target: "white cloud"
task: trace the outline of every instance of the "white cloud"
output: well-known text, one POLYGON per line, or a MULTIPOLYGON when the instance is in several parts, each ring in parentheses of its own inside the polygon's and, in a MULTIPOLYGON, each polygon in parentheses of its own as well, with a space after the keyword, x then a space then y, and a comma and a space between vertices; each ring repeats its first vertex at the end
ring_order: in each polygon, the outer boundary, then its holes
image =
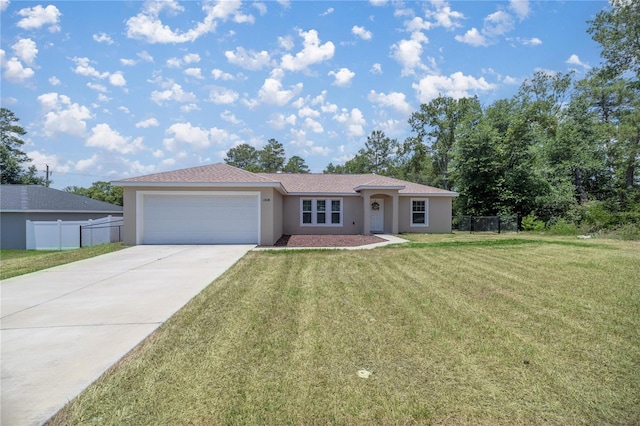
POLYGON ((260 2, 254 2, 252 5, 253 7, 257 9, 260 14, 261 15, 265 15, 267 12, 267 7, 264 3, 260 2))
POLYGON ((21 39, 12 46, 12 48, 17 57, 28 65, 33 65, 38 52, 38 50, 35 42, 29 38, 25 39, 21 39))
MULTIPOLYGON (((465 33, 464 36, 457 35, 455 39, 460 42, 468 44, 475 47, 482 46, 486 46, 496 43, 501 36, 513 30, 515 26, 514 16, 502 8, 498 10, 486 16, 484 20, 482 29, 473 28, 465 33)), ((529 13, 529 8, 528 1, 522 0, 511 0, 510 4, 510 8, 514 11, 521 21, 527 17, 529 13)), ((516 41, 525 45, 530 45, 535 46, 543 43, 539 38, 525 39, 517 37, 516 41)))
POLYGON ((93 40, 99 43, 105 43, 109 45, 115 44, 112 38, 107 34, 103 32, 104 33, 94 34, 93 36, 93 40))
POLYGON ((567 59, 566 63, 570 65, 574 65, 579 66, 585 69, 590 69, 591 67, 589 64, 582 62, 578 56, 579 55, 573 54, 567 59))
POLYGON ((93 90, 104 93, 108 91, 106 87, 105 86, 100 84, 88 82, 86 86, 93 90))
POLYGON ((424 71, 429 71, 428 67, 422 63, 423 45, 429 42, 428 38, 420 31, 416 31, 411 34, 411 38, 407 40, 405 39, 401 40, 397 43, 391 46, 392 54, 393 58, 403 66, 401 75, 404 76, 415 74, 414 68, 415 70, 417 68, 424 71))
POLYGON ((454 37, 457 41, 477 47, 480 46, 488 46, 487 38, 483 35, 474 27, 467 31, 463 36, 457 35, 454 37))
POLYGON ((166 63, 167 67, 172 68, 180 68, 182 65, 182 61, 178 58, 174 58, 176 57, 167 59, 166 63))
POLYGON ((204 78, 201 73, 201 68, 188 68, 183 71, 183 72, 185 75, 199 79, 203 79, 204 78))
POLYGON ((220 115, 221 118, 225 121, 235 125, 242 124, 242 121, 238 119, 237 118, 232 112, 228 110, 224 110, 220 115))
POLYGON ((55 76, 53 76, 48 79, 48 80, 51 85, 56 86, 60 85, 61 83, 61 81, 55 76))
POLYGON ((188 53, 190 54, 186 54, 183 58, 184 63, 186 64, 197 63, 201 61, 201 58, 199 54, 195 53, 188 53))
POLYGON ((153 63, 154 62, 154 58, 146 51, 141 51, 143 52, 139 52, 137 55, 142 61, 147 62, 153 63))
POLYGON ((213 103, 218 104, 233 104, 239 97, 238 93, 230 89, 225 88, 221 87, 214 87, 210 92, 209 98, 213 103))
POLYGON ((333 43, 329 41, 321 45, 317 30, 313 30, 306 31, 298 30, 299 36, 303 38, 303 49, 294 56, 290 54, 285 54, 281 60, 281 67, 286 70, 291 71, 300 71, 305 70, 311 65, 325 61, 333 57, 335 51, 335 47, 333 43))
POLYGON ((435 10, 426 12, 427 17, 436 20, 434 25, 443 27, 447 29, 451 29, 463 26, 459 21, 460 20, 465 18, 461 12, 453 11, 449 5, 448 2, 440 0, 433 0, 431 3, 435 10))
POLYGON ((97 154, 93 154, 91 158, 77 161, 75 165, 75 170, 83 172, 84 171, 95 169, 95 168, 99 162, 100 158, 97 154))
POLYGON ((530 10, 529 0, 509 0, 509 6, 511 10, 513 10, 521 21, 528 17, 530 10))
POLYGON ((234 80, 234 76, 219 69, 213 69, 211 73, 215 80, 219 80, 228 81, 234 80))
POLYGON ((366 125, 366 121, 363 116, 362 112, 357 108, 353 108, 350 112, 345 108, 343 108, 340 113, 335 115, 333 119, 339 123, 343 124, 346 127, 348 136, 360 136, 364 135, 364 130, 363 126, 366 125))
POLYGON ((137 64, 137 61, 132 59, 129 59, 123 58, 121 59, 120 60, 121 64, 125 66, 133 66, 137 64))
POLYGON ((55 172, 64 173, 68 172, 71 168, 71 162, 65 162, 57 155, 52 155, 43 153, 37 150, 32 151, 26 152, 27 155, 30 159, 29 164, 34 165, 39 168, 45 165, 49 165, 51 170, 54 175, 55 172))
POLYGON ((76 67, 74 70, 75 73, 80 75, 93 77, 101 79, 107 78, 110 74, 107 72, 100 73, 92 66, 90 64, 91 61, 85 57, 73 57, 72 60, 76 63, 76 67))
POLYGON ((159 121, 155 118, 151 118, 144 120, 140 121, 134 125, 137 128, 144 128, 155 127, 159 126, 159 121))
POLYGON ((368 101, 376 103, 385 106, 391 107, 404 114, 408 114, 411 113, 411 107, 406 100, 406 96, 404 93, 396 92, 392 92, 388 94, 380 93, 376 93, 376 90, 371 90, 368 96, 368 101))
POLYGON ((281 130, 285 128, 287 125, 291 126, 295 126, 297 119, 296 115, 292 114, 286 116, 280 113, 272 115, 271 119, 266 122, 273 128, 281 130))
POLYGON ((286 105, 291 99, 299 94, 302 90, 304 84, 299 83, 294 86, 291 86, 290 90, 284 90, 281 82, 275 78, 267 78, 257 94, 262 103, 280 106, 286 105))
POLYGON ((301 108, 300 108, 298 112, 298 116, 303 117, 318 117, 322 114, 316 110, 312 108, 307 105, 306 105, 301 108))
POLYGON ((279 36, 278 39, 278 45, 288 51, 291 50, 294 46, 294 42, 292 37, 288 35, 286 36, 279 36))
POLYGON ((518 79, 507 75, 507 76, 504 77, 502 81, 504 84, 513 85, 520 85, 521 83, 522 82, 518 79))
POLYGON ((7 61, 5 55, 6 55, 4 50, 0 49, 0 65, 4 70, 4 78, 9 81, 15 83, 21 83, 30 78, 36 73, 30 68, 25 68, 17 57, 13 57, 7 61))
POLYGON ((109 76, 109 82, 114 86, 121 87, 126 86, 126 81, 122 73, 122 72, 119 71, 114 73, 109 76))
POLYGON ((514 29, 514 25, 513 17, 508 13, 502 10, 499 10, 487 16, 484 21, 483 34, 490 36, 495 36, 502 35, 514 29))
POLYGON ((205 34, 215 32, 217 25, 219 21, 232 20, 237 23, 250 23, 254 22, 253 16, 244 14, 239 10, 242 5, 240 0, 231 0, 214 3, 207 2, 203 3, 202 8, 205 16, 201 22, 197 22, 193 27, 185 31, 171 29, 168 25, 165 25, 159 17, 160 11, 169 10, 174 16, 184 11, 183 7, 173 0, 158 2, 145 2, 141 13, 128 19, 126 23, 128 37, 145 41, 152 44, 157 43, 179 43, 192 42, 205 34))
POLYGON ((369 0, 369 3, 373 6, 383 6, 387 4, 387 0, 369 0))
POLYGON ((47 136, 57 136, 61 134, 67 134, 77 136, 83 136, 86 131, 86 125, 85 120, 91 119, 92 115, 87 107, 72 102, 68 96, 53 92, 41 95, 37 98, 45 113, 44 132, 47 136))
POLYGON ((319 15, 321 16, 326 16, 332 14, 334 12, 334 8, 332 7, 329 8, 324 12, 319 15))
POLYGON ((241 67, 242 68, 255 71, 272 65, 272 62, 269 53, 265 51, 256 52, 251 50, 247 51, 242 47, 238 47, 235 52, 231 51, 226 51, 225 56, 230 63, 241 67))
POLYGON ((470 92, 484 92, 495 89, 496 85, 488 82, 482 77, 478 79, 472 76, 465 75, 461 72, 457 72, 448 76, 429 75, 423 78, 417 83, 411 85, 416 91, 417 98, 422 103, 427 103, 440 95, 447 96, 458 99, 471 96, 470 92))
POLYGON ((317 121, 309 117, 307 117, 304 121, 304 126, 309 129, 315 133, 322 133, 324 130, 321 124, 317 121))
POLYGON ((369 31, 364 28, 366 27, 361 27, 356 25, 352 27, 352 33, 357 36, 364 40, 370 40, 372 37, 372 33, 369 31))
POLYGON ((370 68, 370 73, 375 74, 381 74, 383 73, 381 64, 379 63, 374 63, 371 69, 370 68))
POLYGON ((170 151, 176 151, 180 146, 180 144, 186 144, 192 148, 198 150, 206 149, 214 143, 221 143, 229 140, 229 134, 224 130, 216 128, 207 129, 194 126, 189 122, 184 123, 176 123, 170 126, 166 132, 170 137, 164 138, 163 143, 164 147, 170 151))
POLYGON ((542 40, 536 37, 530 38, 530 39, 518 37, 517 37, 513 39, 509 39, 507 40, 512 40, 523 45, 528 46, 538 46, 542 44, 543 44, 542 40))
POLYGON ((327 75, 332 76, 335 78, 332 84, 339 87, 346 87, 350 85, 352 80, 356 73, 351 71, 347 68, 341 68, 338 72, 330 71, 327 75))
POLYGON ((105 123, 101 123, 93 127, 91 131, 91 135, 87 138, 86 145, 87 146, 100 148, 119 153, 124 154, 140 151, 143 147, 142 138, 140 137, 133 139, 130 137, 125 137, 105 123))
POLYGON ((9 6, 10 2, 9 0, 0 0, 0 11, 2 11, 4 12, 7 8, 9 6))
POLYGON ((45 9, 40 5, 30 8, 24 8, 18 11, 18 15, 24 17, 16 25, 24 30, 36 29, 49 24, 49 32, 56 32, 60 30, 58 23, 61 15, 60 11, 54 5, 48 5, 45 9))
POLYGON ((170 89, 163 91, 153 91, 151 95, 151 99, 155 102, 160 105, 167 101, 176 101, 185 103, 188 102, 193 102, 197 101, 196 96, 191 92, 185 92, 179 84, 173 83, 170 89))
POLYGON ((192 112, 190 111, 198 110, 199 112, 200 108, 196 105, 198 104, 190 103, 189 104, 183 105, 180 108, 181 111, 185 113, 192 112))

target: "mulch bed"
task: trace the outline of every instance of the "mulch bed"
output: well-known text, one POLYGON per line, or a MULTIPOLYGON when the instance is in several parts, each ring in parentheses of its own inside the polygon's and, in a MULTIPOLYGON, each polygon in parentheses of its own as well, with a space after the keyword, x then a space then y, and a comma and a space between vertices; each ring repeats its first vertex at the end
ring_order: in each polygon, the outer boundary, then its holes
POLYGON ((371 235, 289 235, 284 235, 275 243, 274 247, 352 247, 365 245, 387 241, 379 237, 371 235))

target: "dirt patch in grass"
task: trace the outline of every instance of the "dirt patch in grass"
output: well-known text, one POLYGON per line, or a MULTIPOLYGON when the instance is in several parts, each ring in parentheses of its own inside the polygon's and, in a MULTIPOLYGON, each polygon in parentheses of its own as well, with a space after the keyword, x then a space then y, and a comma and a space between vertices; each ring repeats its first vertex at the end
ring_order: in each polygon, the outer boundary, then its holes
POLYGON ((352 247, 384 242, 385 240, 379 237, 371 235, 284 235, 276 242, 275 247, 352 247))

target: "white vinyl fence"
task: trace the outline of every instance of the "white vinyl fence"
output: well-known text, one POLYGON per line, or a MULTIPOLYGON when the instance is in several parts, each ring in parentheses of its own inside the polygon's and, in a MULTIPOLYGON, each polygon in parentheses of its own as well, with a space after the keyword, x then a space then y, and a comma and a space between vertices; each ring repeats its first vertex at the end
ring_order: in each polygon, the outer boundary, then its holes
POLYGON ((121 240, 122 218, 109 216, 102 219, 78 221, 26 221, 26 249, 31 250, 67 250, 119 241, 121 240))

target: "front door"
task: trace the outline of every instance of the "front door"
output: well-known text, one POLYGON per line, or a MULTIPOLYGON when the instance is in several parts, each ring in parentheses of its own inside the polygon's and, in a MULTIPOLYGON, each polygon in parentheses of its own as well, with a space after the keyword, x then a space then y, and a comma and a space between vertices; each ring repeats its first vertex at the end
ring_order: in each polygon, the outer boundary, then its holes
POLYGON ((384 233, 384 199, 375 199, 371 198, 370 201, 370 231, 374 233, 384 233))

